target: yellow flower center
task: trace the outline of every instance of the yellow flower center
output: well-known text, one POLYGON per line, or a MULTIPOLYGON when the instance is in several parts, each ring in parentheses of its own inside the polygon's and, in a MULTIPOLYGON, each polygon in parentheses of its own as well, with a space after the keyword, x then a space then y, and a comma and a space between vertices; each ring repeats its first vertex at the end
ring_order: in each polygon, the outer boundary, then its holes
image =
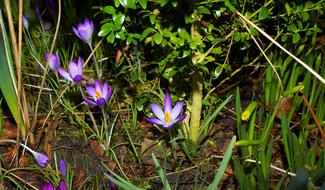
POLYGON ((169 123, 171 118, 171 114, 170 116, 169 112, 166 111, 164 115, 165 120, 169 123))
POLYGON ((102 98, 102 95, 100 90, 96 89, 96 97, 98 98, 102 98))

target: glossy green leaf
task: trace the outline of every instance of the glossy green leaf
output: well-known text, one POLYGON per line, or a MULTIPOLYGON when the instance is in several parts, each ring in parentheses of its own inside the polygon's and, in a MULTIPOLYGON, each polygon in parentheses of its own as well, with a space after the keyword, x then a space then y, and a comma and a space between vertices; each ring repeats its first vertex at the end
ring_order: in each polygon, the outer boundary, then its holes
POLYGON ((270 15, 270 14, 267 8, 266 7, 262 7, 260 13, 259 14, 259 18, 258 16, 259 20, 263 20, 269 17, 270 15))
POLYGON ((110 6, 106 6, 103 8, 101 9, 106 13, 114 15, 116 14, 116 11, 114 7, 110 6))
POLYGON ((139 0, 139 2, 140 6, 144 9, 146 9, 147 5, 147 0, 139 0))
POLYGON ((298 32, 293 34, 292 42, 295 44, 298 42, 299 42, 299 41, 301 38, 300 34, 298 32))
POLYGON ((156 32, 153 37, 154 40, 157 45, 159 45, 162 41, 162 35, 158 32, 156 32))

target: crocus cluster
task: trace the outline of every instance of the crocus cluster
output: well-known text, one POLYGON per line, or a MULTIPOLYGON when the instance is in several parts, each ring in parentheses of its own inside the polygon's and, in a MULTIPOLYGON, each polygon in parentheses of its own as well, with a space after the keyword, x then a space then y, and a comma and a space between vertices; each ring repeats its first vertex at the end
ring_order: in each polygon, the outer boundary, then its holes
MULTIPOLYGON (((67 190, 67 186, 65 180, 63 179, 61 179, 56 189, 55 186, 52 182, 51 184, 51 182, 42 184, 40 188, 40 190, 56 190, 54 189, 61 190, 67 190)), ((66 165, 64 161, 65 160, 60 160, 59 165, 59 167, 60 175, 64 177, 66 176, 66 165)))
POLYGON ((182 121, 186 118, 186 114, 184 114, 180 115, 183 109, 184 103, 182 102, 177 102, 173 109, 172 104, 172 102, 170 96, 168 92, 166 92, 164 100, 164 110, 162 110, 160 106, 154 103, 153 102, 150 106, 152 111, 157 118, 146 118, 147 121, 153 124, 160 125, 168 129, 172 127, 173 125, 182 121))

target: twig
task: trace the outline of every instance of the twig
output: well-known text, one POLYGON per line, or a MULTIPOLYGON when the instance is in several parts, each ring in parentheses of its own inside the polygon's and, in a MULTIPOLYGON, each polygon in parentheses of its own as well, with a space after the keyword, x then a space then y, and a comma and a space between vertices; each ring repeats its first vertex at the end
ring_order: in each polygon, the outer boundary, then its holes
MULTIPOLYGON (((49 66, 49 62, 47 61, 46 60, 46 64, 43 76, 42 75, 42 79, 39 92, 36 103, 35 108, 34 116, 31 128, 30 132, 31 131, 32 131, 36 124, 37 120, 37 116, 38 108, 40 100, 41 95, 43 88, 46 77, 45 76, 47 75, 47 71, 49 66)), ((56 28, 53 40, 49 54, 51 57, 57 37, 60 24, 61 16, 61 0, 58 0, 58 17, 57 21, 56 28)), ((50 60, 50 59, 51 58, 47 59, 50 60)))
POLYGON ((249 20, 239 12, 237 10, 236 14, 240 16, 243 20, 251 25, 257 30, 264 36, 272 42, 277 46, 291 57, 294 59, 304 67, 310 72, 324 84, 325 84, 325 79, 323 78, 316 72, 305 63, 295 56, 290 52, 282 46, 277 42, 270 36, 260 28, 252 22, 249 20))
MULTIPOLYGON (((296 174, 291 172, 289 172, 285 170, 271 164, 270 163, 270 168, 272 168, 278 171, 289 175, 294 177, 295 175, 296 177, 296 174)), ((243 160, 246 162, 255 163, 262 164, 260 163, 262 162, 251 159, 247 159, 243 160)))
POLYGON ((313 110, 306 97, 302 91, 301 94, 302 92, 302 97, 305 104, 307 105, 308 109, 312 116, 320 132, 322 139, 325 139, 325 135, 323 130, 314 111, 313 110))

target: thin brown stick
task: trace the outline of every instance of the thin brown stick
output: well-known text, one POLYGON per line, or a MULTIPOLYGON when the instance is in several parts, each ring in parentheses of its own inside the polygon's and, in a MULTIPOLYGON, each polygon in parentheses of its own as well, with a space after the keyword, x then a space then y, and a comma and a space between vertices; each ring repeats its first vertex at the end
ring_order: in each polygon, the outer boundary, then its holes
MULTIPOLYGON (((34 113, 34 117, 32 123, 30 132, 31 132, 32 135, 32 130, 33 130, 37 122, 37 116, 39 103, 46 77, 49 65, 49 64, 47 60, 46 65, 44 70, 44 74, 43 74, 41 83, 40 88, 37 99, 34 113)), ((58 17, 56 25, 56 28, 53 40, 49 54, 51 57, 54 47, 57 37, 60 24, 61 16, 61 0, 58 0, 58 17)), ((31 141, 33 140, 32 138, 31 141)))
POLYGON ((37 188, 30 183, 23 179, 17 175, 16 175, 8 170, 4 169, 5 168, 0 168, 2 172, 3 171, 6 173, 3 175, 4 177, 7 172, 8 173, 12 176, 25 184, 31 188, 31 189, 38 190, 38 188, 37 188))
POLYGON ((302 91, 301 94, 302 92, 302 97, 304 102, 308 108, 309 112, 310 112, 314 120, 314 121, 318 128, 320 132, 322 139, 325 139, 325 135, 323 130, 315 113, 313 110, 313 109, 310 105, 306 97, 302 91))

